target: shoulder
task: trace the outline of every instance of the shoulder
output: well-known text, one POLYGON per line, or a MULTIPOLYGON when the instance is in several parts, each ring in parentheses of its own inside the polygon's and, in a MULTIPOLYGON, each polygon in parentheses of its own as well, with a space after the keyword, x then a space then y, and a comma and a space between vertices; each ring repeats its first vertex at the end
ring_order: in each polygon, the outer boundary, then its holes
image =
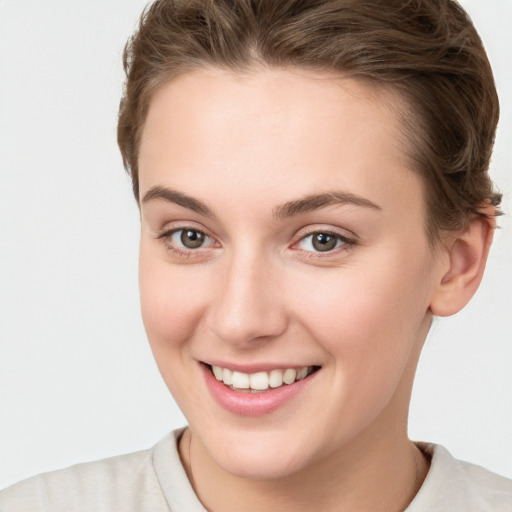
MULTIPOLYGON (((127 512, 150 510, 156 512, 169 510, 154 470, 153 459, 153 449, 141 451, 97 461, 78 464, 68 468, 35 476, 22 481, 0 492, 0 512, 42 511, 47 512, 103 511, 122 510, 127 512)), ((171 441, 170 434, 160 442, 171 441)))
POLYGON ((431 457, 431 467, 424 482, 417 495, 406 512, 420 512, 434 510, 456 512, 510 512, 512 508, 512 480, 496 474, 477 465, 455 459, 446 448, 439 445, 424 443, 418 443, 419 447, 427 456, 431 457))

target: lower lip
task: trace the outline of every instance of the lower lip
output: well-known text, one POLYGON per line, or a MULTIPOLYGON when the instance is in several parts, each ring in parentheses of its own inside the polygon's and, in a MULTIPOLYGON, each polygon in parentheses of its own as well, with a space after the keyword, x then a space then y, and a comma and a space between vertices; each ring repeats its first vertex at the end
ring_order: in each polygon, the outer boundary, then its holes
POLYGON ((270 413, 285 405, 304 389, 313 379, 317 372, 301 380, 289 385, 284 385, 277 388, 270 388, 266 391, 254 393, 248 392, 237 392, 228 387, 222 382, 216 379, 209 368, 205 364, 200 364, 208 388, 215 401, 222 407, 231 413, 242 416, 258 416, 270 413))

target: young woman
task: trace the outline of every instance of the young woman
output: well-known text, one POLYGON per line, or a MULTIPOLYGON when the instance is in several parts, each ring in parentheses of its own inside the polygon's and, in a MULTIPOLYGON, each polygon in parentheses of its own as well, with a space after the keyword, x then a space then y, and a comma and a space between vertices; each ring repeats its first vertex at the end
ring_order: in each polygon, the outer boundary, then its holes
POLYGON ((501 202, 487 174, 498 116, 498 103, 490 67, 479 38, 465 12, 452 0, 325 1, 159 0, 147 10, 125 53, 127 80, 119 116, 119 144, 141 212, 140 277, 142 313, 151 348, 165 382, 190 424, 166 437, 151 450, 79 466, 29 479, 4 491, 0 498, 0 510, 257 511, 261 510, 380 511, 503 511, 512 509, 512 482, 471 464, 457 461, 441 446, 411 442, 407 435, 408 408, 417 361, 434 316, 453 315, 464 307, 480 285, 501 202))

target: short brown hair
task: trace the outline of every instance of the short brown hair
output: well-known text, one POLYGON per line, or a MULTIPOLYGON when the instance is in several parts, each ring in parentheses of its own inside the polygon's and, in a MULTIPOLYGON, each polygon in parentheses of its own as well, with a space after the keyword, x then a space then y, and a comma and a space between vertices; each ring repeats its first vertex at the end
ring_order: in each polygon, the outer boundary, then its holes
POLYGON ((125 166, 132 178, 134 195, 139 199, 138 154, 140 138, 150 101, 157 88, 181 74, 199 67, 212 66, 242 71, 257 63, 272 67, 297 67, 332 71, 364 79, 394 89, 406 101, 407 113, 401 117, 414 170, 420 173, 425 182, 427 211, 427 229, 431 239, 438 239, 441 230, 455 230, 463 227, 470 215, 481 214, 482 205, 492 203, 497 215, 502 196, 494 191, 488 172, 499 113, 499 105, 491 68, 481 41, 468 15, 454 0, 157 0, 143 12, 138 30, 128 42, 124 54, 124 66, 127 77, 119 111, 118 140, 125 166))

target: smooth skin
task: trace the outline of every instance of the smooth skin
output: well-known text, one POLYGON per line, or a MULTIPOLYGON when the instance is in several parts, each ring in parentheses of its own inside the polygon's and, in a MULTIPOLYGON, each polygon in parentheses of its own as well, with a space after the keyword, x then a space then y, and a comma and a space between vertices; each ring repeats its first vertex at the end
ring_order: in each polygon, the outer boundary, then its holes
POLYGON ((241 74, 209 67, 185 74, 159 89, 153 96, 142 135, 139 160, 141 217, 140 278, 142 313, 150 344, 162 376, 190 424, 178 447, 189 477, 200 500, 210 511, 252 510, 307 511, 400 511, 410 503, 427 474, 429 463, 407 437, 408 408, 416 365, 433 315, 449 315, 461 309, 478 288, 492 236, 492 221, 474 217, 463 232, 446 234, 435 252, 426 234, 426 215, 422 180, 411 168, 395 112, 406 107, 393 94, 353 79, 297 69, 255 69, 241 74), (299 394, 272 413, 248 418, 227 411, 214 401, 207 388, 200 363, 214 360, 229 365, 276 364, 283 368, 314 365, 320 367, 299 394), (313 236, 324 233, 332 243, 323 246, 313 243, 313 236), (324 198, 315 204, 297 202, 316 194, 324 198), (325 204, 325 196, 338 199, 325 204))

